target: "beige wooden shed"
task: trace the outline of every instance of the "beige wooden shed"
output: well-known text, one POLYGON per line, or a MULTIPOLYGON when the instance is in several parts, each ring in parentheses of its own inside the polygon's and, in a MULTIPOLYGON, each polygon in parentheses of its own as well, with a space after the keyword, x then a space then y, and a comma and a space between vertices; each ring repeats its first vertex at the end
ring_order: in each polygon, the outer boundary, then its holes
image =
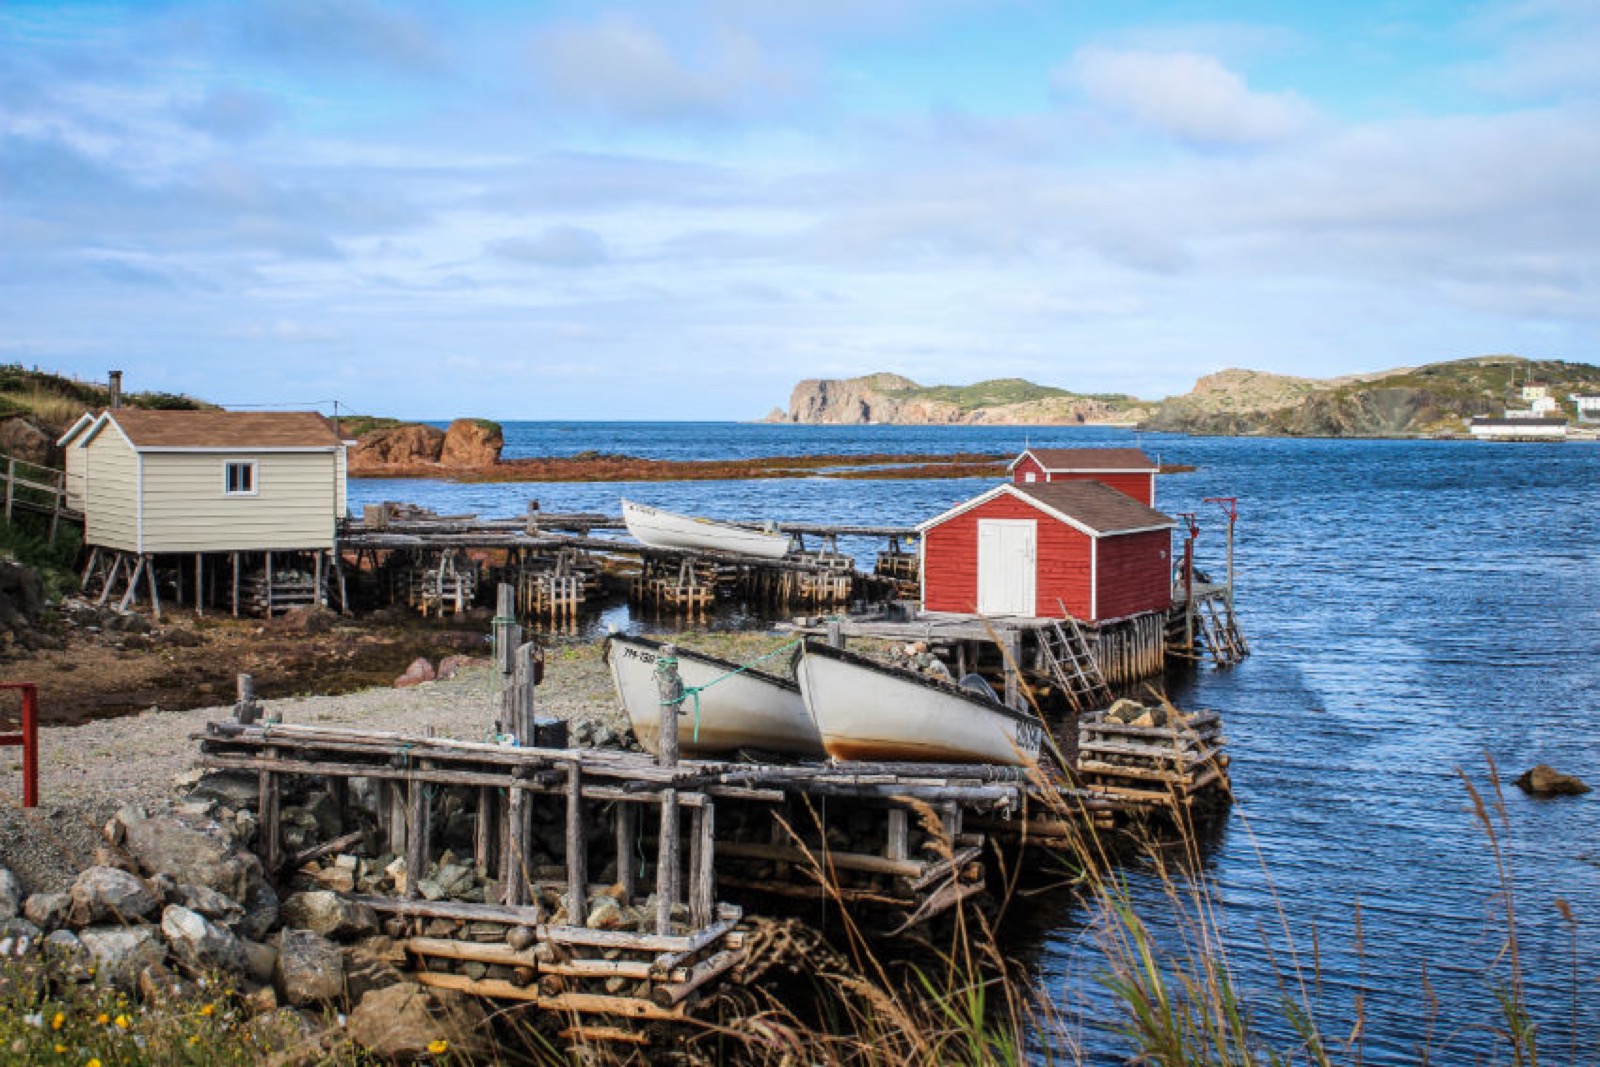
POLYGON ((301 602, 325 602, 324 563, 335 563, 338 525, 346 510, 346 447, 327 418, 312 412, 163 411, 121 408, 104 411, 85 427, 75 426, 65 438, 69 487, 80 471, 86 545, 92 550, 84 585, 100 576, 102 602, 124 581, 123 606, 137 595, 140 576, 147 577, 153 604, 159 611, 156 567, 178 571, 177 596, 192 586, 196 608, 215 596, 216 573, 206 585, 206 555, 225 554, 232 567, 231 604, 238 613, 242 567, 249 600, 265 598, 267 612, 301 602), (281 578, 287 569, 309 587, 310 597, 273 579, 275 561, 281 578))

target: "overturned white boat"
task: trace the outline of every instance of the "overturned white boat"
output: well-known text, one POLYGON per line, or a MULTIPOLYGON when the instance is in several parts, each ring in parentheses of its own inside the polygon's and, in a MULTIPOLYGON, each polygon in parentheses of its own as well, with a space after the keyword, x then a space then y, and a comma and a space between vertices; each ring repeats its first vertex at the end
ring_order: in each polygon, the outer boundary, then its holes
MULTIPOLYGON (((686 689, 700 689, 679 705, 679 751, 686 756, 709 755, 750 749, 821 758, 824 754, 818 731, 806 709, 797 683, 785 677, 679 647, 676 651, 678 672, 686 689)), ((607 640, 605 654, 617 692, 639 741, 650 753, 658 752, 661 705, 655 670, 663 644, 645 638, 616 635, 607 640)))
POLYGON ((624 521, 630 534, 644 545, 663 549, 720 551, 772 559, 782 557, 788 551, 790 540, 786 534, 755 529, 709 519, 683 515, 623 499, 621 503, 624 521))
POLYGON ((971 687, 954 685, 815 642, 807 642, 796 672, 803 697, 829 756, 841 760, 1027 764, 1037 760, 1043 740, 1043 727, 1039 720, 971 687))

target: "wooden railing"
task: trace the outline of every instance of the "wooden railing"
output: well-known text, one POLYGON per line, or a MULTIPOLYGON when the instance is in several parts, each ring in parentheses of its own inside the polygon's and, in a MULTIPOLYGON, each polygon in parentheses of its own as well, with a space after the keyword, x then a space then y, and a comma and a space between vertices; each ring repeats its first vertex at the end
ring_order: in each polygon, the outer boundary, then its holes
POLYGON ((0 478, 4 484, 4 515, 8 523, 19 509, 49 516, 49 541, 54 542, 62 519, 80 523, 84 520, 81 512, 68 506, 67 476, 65 471, 32 463, 0 454, 0 478))

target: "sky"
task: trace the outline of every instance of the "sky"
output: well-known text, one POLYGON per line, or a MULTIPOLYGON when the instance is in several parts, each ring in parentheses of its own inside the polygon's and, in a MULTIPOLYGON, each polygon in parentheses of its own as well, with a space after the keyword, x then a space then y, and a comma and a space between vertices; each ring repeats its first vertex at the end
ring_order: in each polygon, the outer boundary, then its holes
POLYGON ((929 385, 1016 376, 1067 389, 1161 398, 1229 366, 1317 377, 1495 353, 1600 363, 1600 0, 1107 3, 1069 0, 691 0, 621 3, 142 0, 126 4, 0 2, 0 359, 95 379, 118 367, 130 388, 185 392, 231 406, 317 407, 421 418, 578 419, 753 419, 784 403, 798 379, 894 371, 929 385))

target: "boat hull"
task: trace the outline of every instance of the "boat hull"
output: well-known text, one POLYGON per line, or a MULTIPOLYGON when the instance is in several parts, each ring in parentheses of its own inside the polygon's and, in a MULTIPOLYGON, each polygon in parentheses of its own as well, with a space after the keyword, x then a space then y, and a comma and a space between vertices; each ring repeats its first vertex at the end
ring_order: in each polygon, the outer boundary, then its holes
POLYGON ((771 559, 781 558, 788 550, 790 540, 787 535, 767 532, 666 511, 624 499, 621 503, 624 521, 631 535, 643 544, 651 547, 689 551, 701 550, 725 552, 771 559))
MULTIPOLYGON (((679 749, 684 756, 717 755, 748 748, 821 759, 825 754, 817 731, 795 682, 753 669, 728 677, 740 665, 681 649, 677 650, 678 672, 687 688, 708 686, 699 695, 698 738, 694 696, 684 701, 679 719, 679 749)), ((609 640, 606 655, 616 689, 640 744, 653 754, 659 752, 659 694, 655 672, 662 645, 645 639, 618 636, 609 640)))
POLYGON ((1038 721, 978 694, 826 646, 808 645, 796 671, 801 690, 828 754, 838 760, 934 762, 974 762, 1026 766, 1037 759, 1044 734, 1038 721))

